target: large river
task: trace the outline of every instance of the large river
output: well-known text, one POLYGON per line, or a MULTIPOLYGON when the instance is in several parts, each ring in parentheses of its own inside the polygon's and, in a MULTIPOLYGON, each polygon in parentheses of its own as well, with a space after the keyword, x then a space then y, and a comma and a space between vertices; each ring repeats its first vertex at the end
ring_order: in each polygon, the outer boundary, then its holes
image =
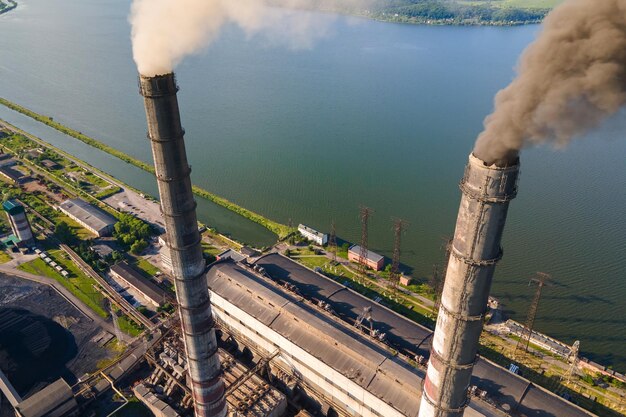
MULTIPOLYGON (((340 237, 354 242, 360 239, 358 205, 373 207, 369 237, 371 248, 390 257, 393 239, 391 216, 406 219, 410 225, 403 237, 403 260, 418 278, 430 275, 434 264, 442 262, 442 243, 453 231, 459 196, 458 183, 475 136, 480 132, 482 120, 491 110, 493 94, 511 80, 518 55, 539 31, 537 26, 509 28, 408 26, 314 14, 305 17, 318 23, 315 36, 324 35, 308 49, 292 49, 261 36, 248 36, 234 27, 227 27, 218 40, 202 54, 185 60, 177 72, 182 113, 194 183, 280 222, 305 223, 327 232, 333 219, 340 237)), ((512 203, 504 241, 505 256, 497 270, 493 291, 515 318, 523 321, 534 290, 527 281, 536 270, 550 273, 559 284, 544 291, 536 327, 570 344, 579 339, 584 355, 626 371, 626 140, 626 115, 622 113, 565 150, 535 149, 524 151, 519 197, 512 203)), ((70 1, 21 0, 17 9, 0 17, 0 95, 38 111, 143 160, 151 161, 143 111, 130 49, 127 0, 70 1)), ((30 131, 153 195, 156 189, 150 176, 1 107, 0 116, 30 131)), ((257 247, 272 244, 273 236, 260 227, 206 202, 200 205, 200 219, 257 247)))

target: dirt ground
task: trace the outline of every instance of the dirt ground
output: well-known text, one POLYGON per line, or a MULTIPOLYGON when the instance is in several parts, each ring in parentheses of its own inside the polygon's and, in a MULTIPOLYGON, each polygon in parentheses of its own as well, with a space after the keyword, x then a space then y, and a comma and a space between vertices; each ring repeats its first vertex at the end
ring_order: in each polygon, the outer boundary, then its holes
POLYGON ((63 195, 55 193, 51 191, 46 187, 40 184, 36 181, 31 181, 24 184, 23 185, 24 190, 31 195, 35 191, 39 191, 45 193, 47 196, 49 198, 57 203, 62 203, 65 199, 63 195))

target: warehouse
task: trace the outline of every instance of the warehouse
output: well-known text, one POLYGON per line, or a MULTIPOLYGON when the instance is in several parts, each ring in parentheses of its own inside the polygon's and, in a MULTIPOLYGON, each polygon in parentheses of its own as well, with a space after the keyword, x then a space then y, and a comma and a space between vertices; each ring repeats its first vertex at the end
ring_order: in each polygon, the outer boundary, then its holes
POLYGON ((78 198, 70 199, 65 201, 58 206, 61 211, 77 222, 86 229, 100 237, 109 235, 112 233, 114 224, 118 221, 115 218, 96 207, 78 198))
POLYGON ((112 277, 116 280, 122 281, 122 283, 136 291, 155 308, 157 308, 163 304, 166 299, 166 292, 148 279, 126 262, 121 262, 114 265, 110 269, 112 277))
POLYGON ((280 353, 272 363, 278 367, 296 374, 304 384, 334 406, 335 412, 370 417, 387 417, 416 416, 420 398, 420 372, 397 358, 391 350, 347 326, 338 319, 322 314, 311 305, 299 303, 296 298, 265 280, 248 267, 229 260, 212 265, 207 275, 215 315, 230 331, 238 333, 250 340, 267 354, 271 354, 278 349, 280 353))
MULTIPOLYGON (((271 278, 294 286, 300 295, 308 299, 315 299, 326 303, 345 321, 354 322, 365 307, 372 307, 372 315, 376 328, 386 333, 386 341, 396 350, 410 356, 428 356, 431 348, 432 331, 394 312, 334 281, 310 270, 286 257, 278 254, 270 254, 261 258, 256 262, 271 278)), ((539 417, 567 416, 572 417, 589 417, 590 414, 557 396, 531 383, 527 380, 482 358, 475 364, 471 384, 488 393, 488 398, 506 409, 516 409, 520 415, 539 417)))

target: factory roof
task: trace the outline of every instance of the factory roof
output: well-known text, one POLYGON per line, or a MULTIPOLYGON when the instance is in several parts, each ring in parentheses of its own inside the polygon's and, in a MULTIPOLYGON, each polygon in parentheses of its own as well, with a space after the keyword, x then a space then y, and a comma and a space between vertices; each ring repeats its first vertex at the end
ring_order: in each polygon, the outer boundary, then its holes
POLYGON ((248 257, 232 249, 228 249, 217 255, 216 259, 219 260, 233 259, 233 260, 238 262, 243 260, 247 258, 248 257))
MULTIPOLYGON (((367 259, 373 262, 377 263, 384 258, 383 256, 376 253, 368 250, 366 256, 367 259)), ((361 250, 361 246, 357 245, 352 245, 349 249, 349 251, 353 252, 359 255, 360 255, 361 250)))
POLYGON ((91 246, 91 249, 95 251, 98 255, 104 258, 105 257, 113 253, 114 249, 104 241, 95 241, 96 242, 95 244, 91 246))
POLYGON ((58 380, 39 391, 20 403, 17 408, 23 417, 60 417, 65 415, 72 410, 77 407, 77 404, 70 387, 62 378, 58 380))
POLYGON ((396 349, 405 351, 409 354, 427 356, 430 350, 432 331, 410 321, 378 303, 351 290, 347 287, 323 276, 279 254, 270 254, 259 259, 256 263, 264 268, 271 278, 282 280, 296 285, 301 293, 306 297, 325 301, 330 303, 334 311, 342 318, 350 322, 355 321, 365 308, 371 308, 371 313, 374 323, 374 327, 387 334, 387 339, 396 349))
MULTIPOLYGON (((387 340, 394 348, 427 356, 430 349, 432 331, 386 308, 332 280, 305 267, 279 254, 269 254, 259 259, 256 264, 262 266, 267 274, 274 279, 282 280, 295 285, 300 293, 307 298, 314 298, 329 303, 332 308, 341 317, 352 321, 362 312, 364 307, 373 306, 372 313, 375 328, 387 333, 387 340)), ((489 392, 489 397, 503 404, 514 407, 521 401, 518 410, 525 410, 525 415, 536 417, 553 417, 557 416, 580 417, 588 417, 594 415, 540 388, 535 387, 527 380, 487 360, 479 360, 474 368, 471 384, 489 392)))
POLYGON ((238 307, 335 370, 407 416, 416 416, 421 396, 419 385, 421 379, 419 371, 395 357, 391 351, 372 341, 340 321, 318 311, 312 307, 298 302, 296 298, 284 292, 257 275, 253 271, 231 261, 214 264, 208 271, 207 278, 211 291, 238 307))
POLYGON ((48 159, 45 159, 40 162, 40 163, 47 168, 54 169, 59 168, 60 166, 58 163, 52 160, 48 159))
POLYGON ((11 180, 17 182, 23 181, 24 180, 26 176, 21 172, 9 166, 3 166, 1 167, 0 168, 0 173, 1 173, 11 180))
POLYGON ((151 407, 158 411, 162 417, 178 417, 181 415, 175 411, 170 405, 161 400, 144 385, 142 384, 138 384, 133 388, 133 392, 135 393, 137 397, 141 399, 151 407))
POLYGON ((166 296, 165 291, 159 287, 126 262, 125 261, 116 264, 111 267, 111 271, 118 275, 143 294, 157 304, 161 304, 166 296))
POLYGON ((10 214, 15 214, 19 213, 24 212, 24 208, 22 204, 16 200, 15 199, 11 199, 6 201, 2 204, 4 210, 10 214))
POLYGON ((299 224, 298 229, 300 231, 304 231, 311 234, 316 236, 320 238, 322 238, 326 236, 325 234, 314 229, 308 226, 303 224, 299 224))
POLYGON ((94 230, 100 231, 109 227, 117 222, 115 218, 94 206, 79 198, 67 200, 60 204, 59 206, 61 210, 77 218, 94 230))

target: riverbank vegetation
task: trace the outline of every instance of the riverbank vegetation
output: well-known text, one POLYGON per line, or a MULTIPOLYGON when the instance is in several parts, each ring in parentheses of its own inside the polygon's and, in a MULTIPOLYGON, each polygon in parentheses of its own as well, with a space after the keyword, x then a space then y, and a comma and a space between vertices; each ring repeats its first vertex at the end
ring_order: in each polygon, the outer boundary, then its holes
POLYGON ((2 14, 14 9, 17 7, 17 2, 14 0, 0 0, 0 14, 2 14))
MULTIPOLYGON (((107 153, 141 169, 152 174, 156 173, 153 166, 130 156, 120 151, 79 132, 63 125, 55 121, 50 117, 42 115, 5 99, 0 97, 0 104, 20 113, 32 118, 84 143, 107 153)), ((232 211, 250 220, 263 226, 275 234, 281 239, 286 237, 296 229, 294 229, 269 219, 257 213, 247 209, 232 202, 209 191, 194 185, 193 190, 194 194, 211 201, 232 211)))
POLYGON ((386 0, 381 2, 385 5, 372 11, 370 16, 376 19, 395 22, 423 24, 479 25, 515 25, 539 23, 557 2, 552 0, 459 0, 386 0))
MULTIPOLYGON (((504 25, 508 26, 535 23, 539 23, 551 9, 562 0, 372 0, 363 2, 338 2, 329 7, 322 8, 323 11, 353 15, 389 22, 440 25, 504 25)), ((309 0, 304 7, 315 10, 320 10, 319 4, 313 0, 309 0)))

